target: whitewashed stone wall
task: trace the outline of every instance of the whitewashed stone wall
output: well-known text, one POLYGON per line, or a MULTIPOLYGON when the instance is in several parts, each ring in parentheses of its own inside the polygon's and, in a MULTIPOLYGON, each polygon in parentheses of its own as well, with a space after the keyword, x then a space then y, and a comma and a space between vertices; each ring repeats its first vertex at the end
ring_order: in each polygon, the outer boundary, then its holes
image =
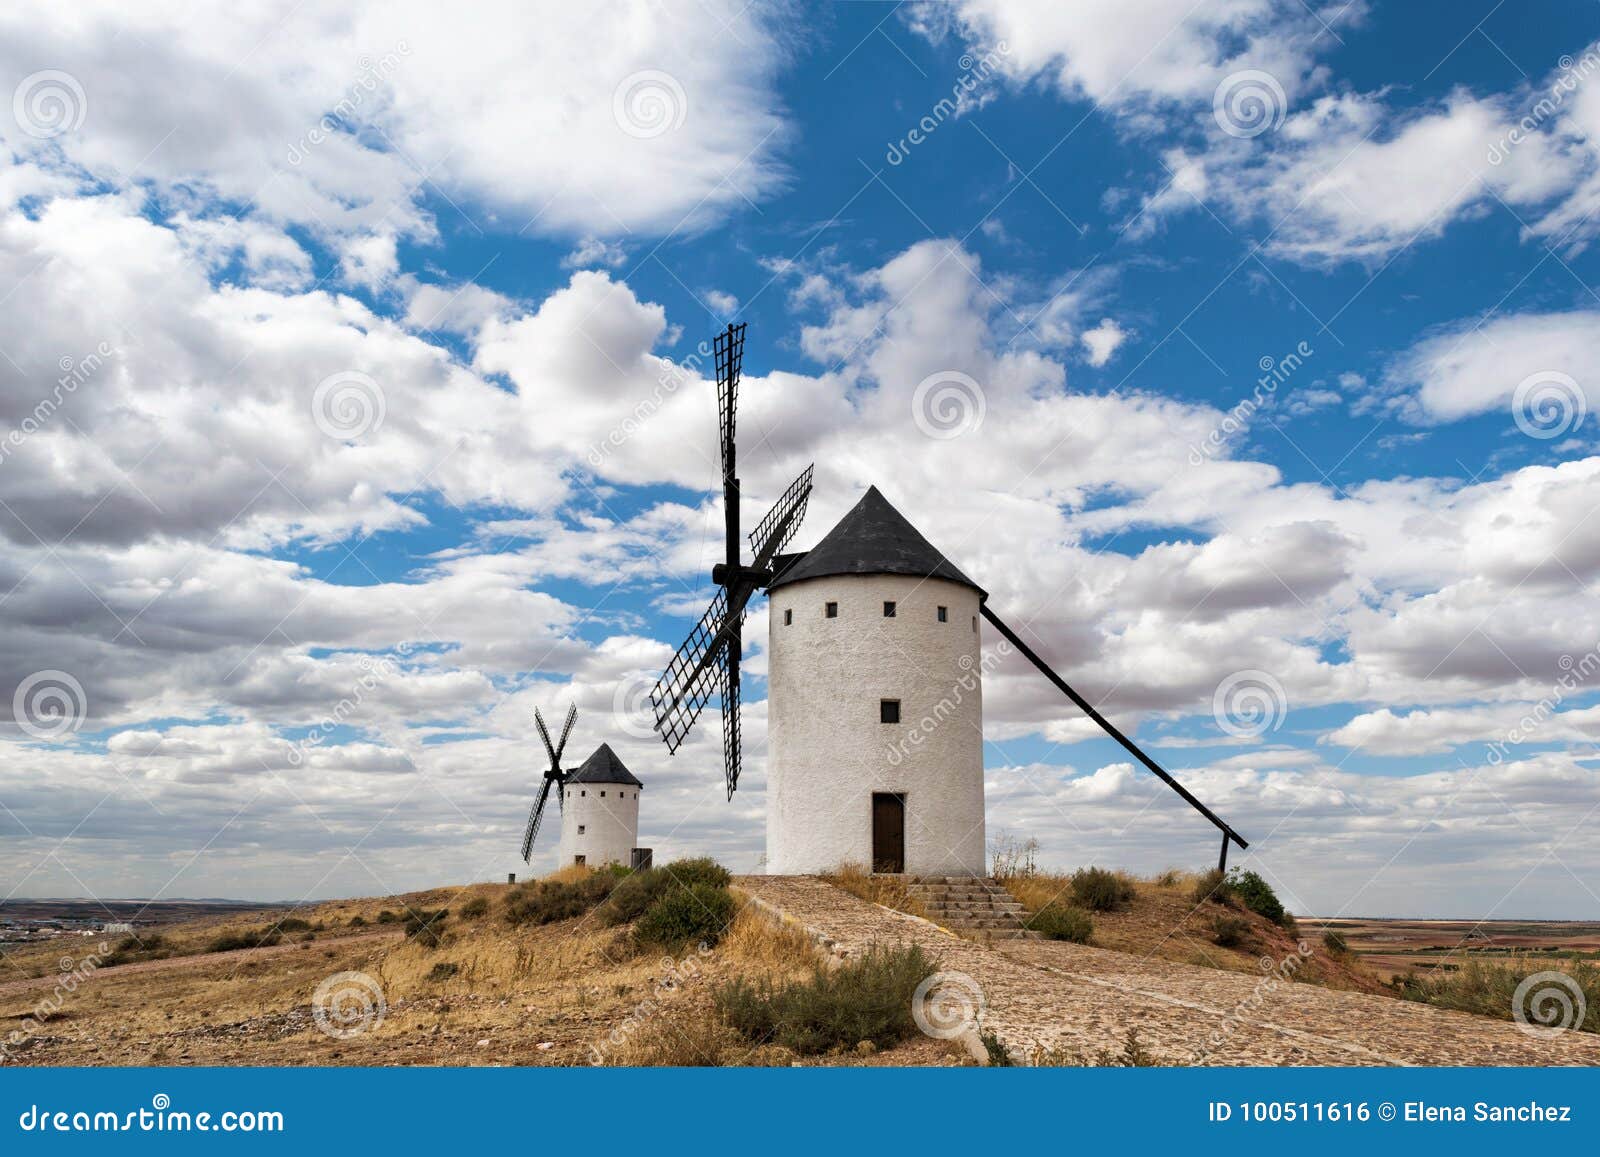
POLYGON ((767 873, 777 875, 812 874, 849 862, 870 865, 872 853, 872 792, 904 792, 906 797, 906 872, 916 875, 979 875, 985 868, 980 636, 977 592, 957 583, 889 575, 827 576, 778 587, 770 599, 769 656, 769 778, 767 794, 767 873), (880 723, 880 700, 900 700, 900 724, 880 723), (838 618, 824 617, 828 601, 838 602, 838 618), (884 601, 896 601, 896 616, 883 617, 884 601), (937 621, 937 606, 946 606, 948 622, 937 621))
POLYGON ((584 855, 586 865, 595 866, 610 862, 629 864, 631 851, 637 844, 639 801, 640 788, 632 785, 599 783, 576 783, 566 785, 558 863, 563 867, 570 866, 578 855, 584 855))

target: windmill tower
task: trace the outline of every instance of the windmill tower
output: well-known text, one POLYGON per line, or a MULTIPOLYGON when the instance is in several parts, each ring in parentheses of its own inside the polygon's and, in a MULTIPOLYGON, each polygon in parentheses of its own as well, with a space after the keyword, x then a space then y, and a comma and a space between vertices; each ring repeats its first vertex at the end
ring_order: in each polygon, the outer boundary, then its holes
POLYGON ((639 794, 644 785, 632 774, 607 744, 602 743, 588 759, 564 776, 562 787, 562 830, 559 847, 559 866, 580 864, 596 867, 612 863, 633 866, 638 830, 639 794))
POLYGON ((768 872, 811 875, 848 863, 871 865, 874 871, 935 875, 980 875, 985 867, 985 837, 979 613, 984 591, 943 556, 873 487, 815 548, 775 577, 769 586, 769 767, 767 821, 768 872))
POLYGON ((751 535, 754 564, 743 565, 740 541, 740 486, 736 468, 736 414, 745 326, 731 324, 715 341, 726 537, 724 561, 711 570, 718 592, 653 689, 655 728, 675 754, 713 696, 721 701, 726 791, 735 792, 742 762, 739 703, 743 616, 758 591, 769 593, 769 775, 767 809, 767 871, 772 874, 812 874, 850 862, 871 864, 874 870, 929 875, 981 875, 985 868, 980 617, 1126 750, 1216 826, 1223 836, 1218 866, 1225 866, 1229 843, 1245 849, 1247 842, 1145 753, 1045 663, 989 606, 986 593, 934 548, 874 487, 811 552, 782 554, 804 514, 812 487, 812 467, 805 468, 751 535))

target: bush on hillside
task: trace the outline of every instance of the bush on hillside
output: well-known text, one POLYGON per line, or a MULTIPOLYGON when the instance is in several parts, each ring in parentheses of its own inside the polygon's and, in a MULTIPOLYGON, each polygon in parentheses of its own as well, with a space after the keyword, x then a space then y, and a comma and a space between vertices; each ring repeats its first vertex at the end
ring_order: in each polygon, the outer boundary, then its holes
POLYGON ((542 880, 518 886, 507 898, 505 918, 508 923, 541 925, 585 915, 607 898, 617 885, 617 878, 606 872, 594 872, 574 881, 542 880))
POLYGON ((1054 904, 1049 904, 1028 918, 1025 927, 1040 933, 1047 939, 1083 944, 1091 943, 1093 928, 1092 918, 1089 913, 1079 908, 1054 904))
POLYGON ((474 896, 465 901, 460 907, 459 911, 462 918, 478 918, 486 915, 489 910, 489 903, 486 897, 480 896, 474 896))
POLYGON ((1348 943, 1345 937, 1337 931, 1330 929, 1324 932, 1322 939, 1325 950, 1332 956, 1341 957, 1347 955, 1350 951, 1348 943))
POLYGON ((687 887, 673 887, 653 902, 635 925, 635 936, 641 943, 672 949, 689 944, 716 945, 734 918, 734 900, 726 888, 697 882, 687 887))
POLYGON ((406 938, 429 948, 437 948, 444 940, 444 923, 449 914, 446 908, 434 911, 420 910, 409 913, 404 930, 406 938))
POLYGON ((861 957, 831 969, 819 965, 809 979, 778 988, 767 978, 754 983, 740 976, 718 987, 712 996, 717 1010, 734 1030, 752 1043, 776 1043, 806 1056, 855 1046, 865 1040, 880 1048, 891 1046, 917 1033, 912 1001, 920 984, 935 972, 937 965, 919 946, 889 948, 873 944, 861 957))
MULTIPOLYGON (((1432 970, 1425 975, 1407 974, 1391 980, 1391 987, 1399 997, 1450 1009, 1507 1019, 1515 1015, 1518 987, 1531 975, 1549 971, 1549 959, 1487 963, 1470 957, 1455 971, 1432 970)), ((1600 1033, 1600 966, 1586 961, 1574 961, 1564 980, 1552 979, 1532 985, 1519 1004, 1528 1024, 1538 1027, 1563 1027, 1590 1033, 1600 1033), (1574 988, 1583 995, 1581 1001, 1574 998, 1574 988), (1580 1007, 1583 1011, 1582 1020, 1576 1019, 1580 1007), (1553 1021, 1540 1019, 1553 1015, 1553 1021)))
POLYGON ((635 921, 670 891, 701 885, 724 889, 731 880, 731 874, 713 860, 704 857, 678 860, 661 867, 632 872, 616 883, 599 915, 606 924, 614 926, 635 921))
POLYGON ((1278 925, 1285 925, 1291 921, 1282 904, 1269 884, 1254 872, 1234 868, 1227 878, 1227 885, 1230 892, 1248 909, 1278 925))
POLYGON ((1231 915, 1217 915, 1212 922, 1212 939, 1219 947, 1232 948, 1241 946, 1248 938, 1250 926, 1247 921, 1231 915))
POLYGON ((212 953, 232 951, 251 948, 272 947, 281 942, 281 934, 274 928, 263 928, 253 931, 224 933, 214 938, 206 947, 206 951, 212 953))
POLYGON ((1228 881, 1223 872, 1217 869, 1212 869, 1197 877, 1191 892, 1191 901, 1197 905, 1208 902, 1226 905, 1232 899, 1228 881))
POLYGON ((1112 911, 1126 904, 1133 899, 1135 892, 1132 882, 1122 875, 1103 869, 1092 867, 1076 871, 1071 880, 1071 890, 1074 904, 1089 911, 1106 912, 1112 911))

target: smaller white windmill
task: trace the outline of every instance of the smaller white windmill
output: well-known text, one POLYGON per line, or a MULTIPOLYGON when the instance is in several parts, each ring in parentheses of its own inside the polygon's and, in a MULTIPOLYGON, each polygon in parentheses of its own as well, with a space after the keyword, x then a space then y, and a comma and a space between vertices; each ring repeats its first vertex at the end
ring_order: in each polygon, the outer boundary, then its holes
POLYGON ((560 866, 620 863, 634 867, 649 866, 649 850, 637 848, 639 794, 644 785, 628 769, 607 743, 602 743, 580 766, 563 770, 561 760, 578 712, 573 704, 568 713, 558 741, 553 743, 541 713, 535 709, 535 722, 550 761, 527 821, 521 852, 524 862, 529 862, 550 791, 555 787, 562 818, 559 858, 560 866))

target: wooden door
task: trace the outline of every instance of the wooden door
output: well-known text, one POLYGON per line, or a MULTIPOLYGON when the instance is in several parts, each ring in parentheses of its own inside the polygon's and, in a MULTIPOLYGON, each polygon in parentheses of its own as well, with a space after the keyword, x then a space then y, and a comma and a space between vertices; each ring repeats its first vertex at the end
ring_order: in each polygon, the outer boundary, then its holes
POLYGON ((881 873, 903 873, 905 869, 904 823, 905 813, 904 795, 899 793, 872 793, 872 851, 873 871, 881 873))

